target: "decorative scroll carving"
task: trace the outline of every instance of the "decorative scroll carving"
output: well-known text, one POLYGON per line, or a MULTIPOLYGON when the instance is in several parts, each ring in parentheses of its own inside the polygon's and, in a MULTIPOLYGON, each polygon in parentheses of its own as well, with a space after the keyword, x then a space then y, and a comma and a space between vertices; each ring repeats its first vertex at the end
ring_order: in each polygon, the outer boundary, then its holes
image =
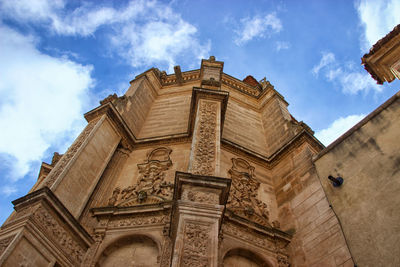
POLYGON ((90 122, 85 128, 75 141, 69 148, 67 151, 60 159, 56 160, 58 162, 46 178, 46 179, 43 186, 51 187, 55 181, 70 161, 81 146, 95 126, 100 118, 90 122))
POLYGON ((222 228, 223 230, 223 235, 227 234, 243 240, 249 243, 271 251, 275 251, 276 246, 275 248, 274 240, 266 236, 263 236, 252 231, 251 233, 248 229, 245 229, 229 223, 225 223, 222 228))
POLYGON ((4 252, 12 240, 14 239, 15 235, 11 236, 10 236, 1 240, 0 241, 0 255, 4 252))
POLYGON ((149 155, 146 163, 138 164, 140 176, 136 185, 127 187, 122 190, 119 187, 115 188, 109 200, 108 205, 113 206, 131 206, 139 204, 143 204, 156 203, 172 199, 173 183, 165 181, 165 171, 168 170, 172 163, 169 156, 172 151, 171 149, 162 147, 163 148, 158 148, 152 151, 149 155))
POLYGON ((74 260, 78 262, 82 262, 85 251, 69 234, 57 221, 49 212, 41 207, 37 210, 36 210, 33 216, 36 221, 40 224, 47 233, 50 236, 60 245, 67 254, 71 256, 74 260))
POLYGON ((243 216, 263 225, 270 226, 269 221, 269 213, 266 204, 257 198, 258 193, 257 192, 261 184, 254 178, 254 167, 244 160, 239 158, 232 158, 233 167, 229 171, 232 181, 229 198, 227 204, 227 208, 234 212, 235 214, 243 216))
POLYGON ((186 200, 194 202, 204 203, 217 204, 219 203, 219 196, 217 193, 211 192, 194 191, 190 190, 184 190, 184 191, 182 194, 182 200, 186 200))
POLYGON ((184 231, 184 244, 183 251, 182 266, 199 267, 205 267, 209 266, 208 251, 208 245, 210 242, 209 229, 207 226, 190 223, 186 223, 184 231))
POLYGON ((116 220, 113 220, 108 223, 108 227, 111 228, 115 228, 133 226, 147 225, 160 224, 164 224, 167 220, 166 216, 164 215, 151 215, 151 216, 147 214, 146 216, 135 215, 133 216, 123 217, 116 220))
POLYGON ((209 175, 213 175, 215 170, 216 144, 217 109, 218 107, 217 103, 210 102, 206 101, 200 101, 200 105, 199 112, 198 116, 200 116, 198 122, 199 123, 197 131, 196 142, 194 149, 194 154, 192 170, 192 174, 209 175))
POLYGON ((290 263, 287 255, 284 255, 280 254, 277 256, 278 266, 281 267, 289 267, 290 265, 290 263))

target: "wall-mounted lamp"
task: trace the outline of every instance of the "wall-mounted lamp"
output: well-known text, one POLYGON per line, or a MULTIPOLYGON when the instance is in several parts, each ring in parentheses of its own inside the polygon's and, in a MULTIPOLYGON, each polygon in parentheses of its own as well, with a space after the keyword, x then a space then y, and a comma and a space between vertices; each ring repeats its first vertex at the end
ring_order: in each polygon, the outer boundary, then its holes
POLYGON ((342 177, 338 177, 336 178, 330 175, 329 174, 328 179, 332 181, 332 185, 335 187, 338 187, 342 185, 344 180, 343 179, 342 177))

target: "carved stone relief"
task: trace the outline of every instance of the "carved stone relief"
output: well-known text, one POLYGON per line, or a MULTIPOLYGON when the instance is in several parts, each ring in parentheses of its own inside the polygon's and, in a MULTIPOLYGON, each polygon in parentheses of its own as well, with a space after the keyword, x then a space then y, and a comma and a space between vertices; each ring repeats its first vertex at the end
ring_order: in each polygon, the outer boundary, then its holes
POLYGON ((258 199, 258 190, 261 184, 254 178, 254 167, 244 160, 239 158, 232 158, 233 167, 228 171, 231 176, 232 181, 227 207, 229 209, 239 216, 243 216, 260 224, 270 226, 269 219, 269 212, 265 203, 258 199))
POLYGON ((204 267, 209 266, 208 250, 210 239, 209 230, 208 226, 191 223, 186 223, 184 230, 184 234, 182 266, 187 267, 204 267))
POLYGON ((196 188, 185 188, 184 186, 182 196, 182 200, 190 201, 195 202, 201 203, 218 204, 219 202, 219 192, 205 191, 200 191, 196 188))
POLYGON ((223 233, 226 234, 231 235, 244 241, 249 243, 271 251, 275 251, 276 249, 275 244, 273 239, 256 233, 245 228, 234 225, 230 223, 225 223, 222 227, 223 233))
POLYGON ((199 113, 198 115, 199 117, 196 135, 196 142, 194 146, 194 155, 191 170, 192 174, 207 175, 215 175, 216 142, 217 120, 217 111, 218 105, 214 102, 204 101, 200 101, 199 113))
POLYGON ((168 220, 166 215, 158 215, 146 214, 146 216, 142 216, 135 214, 137 215, 130 216, 126 216, 118 218, 119 219, 112 220, 108 223, 108 227, 111 228, 127 227, 132 226, 150 225, 159 224, 163 224, 168 220))
POLYGON ((6 249, 10 243, 14 238, 16 236, 12 235, 14 236, 10 236, 1 240, 0 241, 0 257, 1 255, 6 249))
POLYGON ((50 236, 51 236, 54 241, 58 243, 69 256, 75 261, 81 263, 84 255, 86 251, 73 239, 70 235, 58 222, 49 212, 42 207, 41 207, 35 211, 33 215, 34 220, 40 224, 45 232, 50 236))
POLYGON ((163 267, 170 267, 171 256, 172 250, 173 245, 171 240, 169 236, 166 236, 163 245, 161 258, 161 262, 160 266, 163 267))
POLYGON ((162 147, 155 149, 149 154, 146 162, 138 165, 140 175, 136 184, 136 185, 129 186, 121 190, 119 187, 115 188, 108 202, 108 206, 120 206, 124 207, 142 204, 156 203, 172 199, 173 183, 165 181, 165 172, 172 164, 170 157, 171 149, 162 147))

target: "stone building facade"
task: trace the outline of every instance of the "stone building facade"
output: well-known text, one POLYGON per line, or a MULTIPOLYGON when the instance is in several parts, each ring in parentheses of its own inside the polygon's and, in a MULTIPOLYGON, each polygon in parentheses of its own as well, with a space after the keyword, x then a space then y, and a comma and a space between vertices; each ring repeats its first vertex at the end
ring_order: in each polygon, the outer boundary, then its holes
POLYGON ((28 195, 13 201, 15 210, 0 228, 0 265, 9 266, 267 266, 354 266, 339 222, 327 200, 312 160, 323 148, 308 126, 292 117, 287 108, 288 104, 265 78, 259 82, 249 75, 242 81, 223 72, 223 63, 212 57, 201 61, 200 69, 182 72, 178 65, 170 76, 154 68, 136 76, 123 96, 112 95, 101 101, 100 106, 85 114, 88 125, 63 155, 55 153, 51 164, 43 163, 36 183, 28 195))

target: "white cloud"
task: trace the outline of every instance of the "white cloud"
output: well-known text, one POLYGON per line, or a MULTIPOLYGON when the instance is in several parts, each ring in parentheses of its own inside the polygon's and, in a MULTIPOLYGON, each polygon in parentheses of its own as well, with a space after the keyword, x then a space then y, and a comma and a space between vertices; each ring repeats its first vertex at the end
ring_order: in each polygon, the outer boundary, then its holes
POLYGON ((18 191, 16 187, 17 186, 13 186, 7 185, 6 186, 2 186, 0 190, 2 194, 6 197, 7 197, 17 192, 18 191))
POLYGON ((357 94, 361 92, 367 93, 368 91, 381 92, 382 91, 382 87, 376 84, 376 83, 370 76, 367 72, 357 71, 355 65, 351 62, 347 62, 343 64, 337 61, 334 54, 330 52, 324 52, 319 63, 312 68, 311 72, 316 76, 321 72, 323 72, 325 77, 328 81, 332 82, 340 86, 342 92, 346 94, 357 94))
POLYGON ((277 17, 275 13, 271 13, 264 16, 255 16, 251 18, 247 17, 240 20, 240 26, 235 32, 237 36, 234 41, 237 45, 241 45, 255 38, 264 38, 269 35, 273 33, 277 33, 281 31, 283 27, 282 26, 281 20, 277 17))
POLYGON ((36 49, 36 43, 33 37, 23 35, 5 26, 0 25, 0 73, 0 124, 3 128, 0 132, 0 156, 3 161, 3 154, 15 158, 12 168, 13 179, 18 179, 24 176, 29 170, 29 164, 42 158, 44 153, 50 146, 54 145, 69 134, 78 132, 85 123, 82 117, 83 106, 85 105, 87 89, 95 82, 91 79, 92 66, 83 66, 65 58, 56 58, 43 54, 36 49))
POLYGON ((318 131, 315 135, 319 141, 320 140, 325 146, 327 146, 343 134, 361 120, 365 117, 364 113, 359 115, 350 115, 346 117, 341 117, 333 122, 328 128, 318 131))
POLYGON ((329 52, 324 52, 323 54, 322 52, 322 57, 318 65, 314 66, 312 70, 313 74, 318 75, 318 74, 322 67, 323 68, 330 64, 331 64, 336 61, 335 56, 333 53, 329 52))
POLYGON ((170 6, 156 1, 131 1, 116 8, 107 2, 108 6, 85 2, 73 10, 65 9, 66 4, 60 0, 54 2, 50 0, 35 1, 27 0, 19 0, 17 1, 4 1, 1 5, 2 15, 6 17, 20 21, 39 23, 46 25, 53 33, 61 35, 84 36, 93 36, 98 30, 103 28, 107 30, 112 47, 123 60, 128 62, 135 67, 154 64, 166 63, 172 72, 177 56, 194 57, 198 59, 207 57, 210 50, 210 41, 203 43, 196 38, 197 28, 182 19, 180 15, 175 13, 170 6))
POLYGON ((377 41, 385 36, 389 32, 398 24, 400 24, 400 0, 361 0, 356 3, 356 7, 361 23, 364 28, 364 33, 362 37, 361 46, 362 51, 368 51, 377 41))
POLYGON ((285 41, 277 41, 276 44, 276 49, 277 51, 289 49, 290 47, 290 43, 285 41))

